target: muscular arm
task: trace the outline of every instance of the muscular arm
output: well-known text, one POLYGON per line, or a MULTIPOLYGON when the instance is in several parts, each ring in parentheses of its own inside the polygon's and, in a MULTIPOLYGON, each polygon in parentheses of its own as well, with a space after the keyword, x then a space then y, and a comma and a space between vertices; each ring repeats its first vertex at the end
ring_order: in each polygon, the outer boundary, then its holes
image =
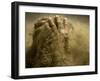
POLYGON ((67 52, 66 52, 68 48, 67 49, 68 45, 68 41, 65 40, 69 40, 68 39, 68 35, 69 31, 71 28, 68 26, 67 19, 60 16, 55 16, 53 17, 43 18, 38 21, 35 25, 35 32, 33 36, 33 42, 32 46, 31 51, 35 51, 33 52, 31 52, 31 58, 30 56, 32 67, 41 67, 58 66, 69 65, 73 64, 70 62, 72 61, 67 54, 67 52), (66 41, 66 47, 65 45, 65 41, 66 41))

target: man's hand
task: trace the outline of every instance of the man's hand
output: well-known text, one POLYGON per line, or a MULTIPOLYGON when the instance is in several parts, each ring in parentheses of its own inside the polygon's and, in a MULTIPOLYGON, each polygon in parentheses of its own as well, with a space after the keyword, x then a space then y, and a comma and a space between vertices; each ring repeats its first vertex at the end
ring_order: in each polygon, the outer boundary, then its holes
POLYGON ((67 39, 68 37, 68 35, 72 28, 69 25, 67 18, 60 16, 49 16, 51 17, 46 17, 39 19, 35 25, 35 33, 33 38, 33 42, 34 40, 37 41, 32 43, 34 44, 36 49, 37 49, 36 53, 37 53, 34 59, 38 59, 38 61, 34 64, 33 65, 37 64, 35 65, 38 66, 55 66, 64 65, 68 65, 71 63, 67 63, 70 61, 66 58, 70 58, 65 55, 67 55, 65 51, 65 46, 67 44, 68 47, 68 41, 67 42, 65 40, 65 39, 69 40, 67 39), (65 45, 65 42, 67 43, 65 45))

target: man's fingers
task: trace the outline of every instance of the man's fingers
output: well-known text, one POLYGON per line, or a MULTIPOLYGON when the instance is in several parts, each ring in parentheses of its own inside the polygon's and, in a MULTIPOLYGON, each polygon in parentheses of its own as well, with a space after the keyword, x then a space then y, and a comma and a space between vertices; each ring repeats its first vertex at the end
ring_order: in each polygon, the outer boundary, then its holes
POLYGON ((64 33, 66 33, 66 35, 69 31, 68 20, 69 19, 65 18, 63 19, 64 29, 64 33))
POLYGON ((54 32, 57 32, 57 28, 55 24, 53 19, 49 17, 49 21, 48 19, 49 25, 54 32))
POLYGON ((43 20, 42 21, 35 23, 35 28, 38 28, 47 22, 43 20))
POLYGON ((64 28, 63 21, 61 16, 56 15, 55 19, 56 21, 58 30, 63 29, 64 28))
POLYGON ((68 24, 68 20, 69 19, 65 18, 63 20, 64 27, 68 24))
POLYGON ((67 18, 64 18, 64 23, 65 33, 68 33, 72 31, 73 27, 71 23, 70 24, 67 18))
POLYGON ((65 17, 61 17, 63 16, 55 15, 57 16, 49 17, 51 16, 47 17, 43 17, 38 20, 36 24, 35 22, 35 28, 38 28, 44 26, 42 25, 46 25, 48 29, 52 29, 54 33, 55 32, 58 33, 59 32, 64 33, 68 33, 72 31, 73 27, 68 21, 69 20, 65 17))
POLYGON ((70 23, 68 23, 69 31, 69 33, 72 32, 73 28, 73 25, 70 23))
POLYGON ((48 19, 48 17, 43 17, 41 18, 37 21, 42 21, 43 20, 47 21, 48 19))
POLYGON ((38 19, 36 23, 35 24, 35 28, 37 28, 43 25, 48 21, 48 17, 43 17, 39 19, 38 19))
POLYGON ((51 29, 48 23, 46 21, 45 26, 48 30, 52 30, 51 29))

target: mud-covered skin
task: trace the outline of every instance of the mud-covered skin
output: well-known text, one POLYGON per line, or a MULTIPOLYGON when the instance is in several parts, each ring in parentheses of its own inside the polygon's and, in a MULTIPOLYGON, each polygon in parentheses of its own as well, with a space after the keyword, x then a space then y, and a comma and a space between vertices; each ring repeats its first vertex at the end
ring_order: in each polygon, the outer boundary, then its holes
POLYGON ((47 17, 44 17, 38 20, 34 25, 35 30, 33 34, 33 42, 31 47, 29 51, 27 52, 26 57, 26 67, 43 67, 60 66, 66 66, 73 65, 77 64, 74 59, 73 54, 72 55, 70 51, 69 38, 70 38, 69 35, 72 31, 73 33, 73 27, 68 21, 68 19, 62 16, 51 16, 47 17))

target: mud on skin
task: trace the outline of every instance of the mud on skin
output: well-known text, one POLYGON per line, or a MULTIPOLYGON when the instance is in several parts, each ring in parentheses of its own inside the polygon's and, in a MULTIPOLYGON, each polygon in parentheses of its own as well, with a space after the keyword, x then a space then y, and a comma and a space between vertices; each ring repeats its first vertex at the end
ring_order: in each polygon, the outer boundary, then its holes
POLYGON ((83 34, 82 30, 88 32, 84 28, 82 29, 78 27, 73 27, 73 26, 68 20, 66 17, 58 15, 54 15, 56 16, 51 16, 43 17, 39 19, 35 22, 34 27, 35 28, 34 32, 32 36, 33 40, 33 42, 29 50, 26 54, 26 66, 27 68, 38 67, 42 67, 65 66, 70 66, 81 65, 85 65, 89 64, 89 58, 88 43, 88 39, 85 38, 87 38, 86 35, 83 34), (79 45, 83 43, 83 45, 79 45))

